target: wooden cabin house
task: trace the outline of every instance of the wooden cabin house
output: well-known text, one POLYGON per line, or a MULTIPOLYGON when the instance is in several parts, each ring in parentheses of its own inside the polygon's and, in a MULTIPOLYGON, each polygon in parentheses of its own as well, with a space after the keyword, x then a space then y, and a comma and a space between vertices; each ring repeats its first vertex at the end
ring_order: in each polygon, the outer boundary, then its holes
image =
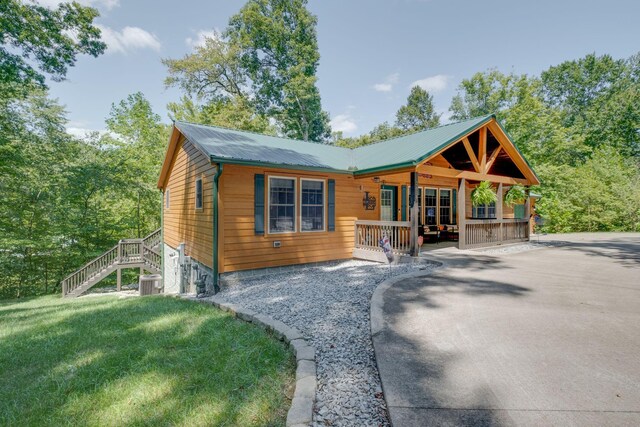
POLYGON ((381 259, 380 238, 387 236, 394 252, 400 255, 417 255, 421 241, 426 246, 443 239, 455 241, 461 249, 529 240, 531 197, 520 206, 510 207, 500 202, 490 206, 472 206, 470 192, 481 181, 492 182, 500 200, 510 186, 520 183, 526 187, 539 184, 537 177, 494 116, 490 115, 447 125, 353 149, 176 121, 158 182, 163 195, 162 226, 162 251, 165 292, 182 292, 197 277, 204 278, 210 287, 216 287, 219 280, 243 274, 263 274, 263 269, 352 258, 381 259))

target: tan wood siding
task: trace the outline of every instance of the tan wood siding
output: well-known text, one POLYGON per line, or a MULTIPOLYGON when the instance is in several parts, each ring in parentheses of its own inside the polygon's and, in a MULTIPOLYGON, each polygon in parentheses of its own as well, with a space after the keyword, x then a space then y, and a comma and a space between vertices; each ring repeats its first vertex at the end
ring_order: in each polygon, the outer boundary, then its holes
POLYGON ((213 247, 212 243, 213 237, 212 202, 214 166, 211 165, 207 157, 188 141, 183 138, 177 144, 175 155, 169 169, 165 189, 169 189, 170 205, 167 210, 165 200, 163 204, 163 230, 164 242, 175 249, 181 243, 185 243, 185 253, 206 266, 212 267, 213 247), (198 177, 202 178, 203 196, 203 209, 195 209, 195 182, 198 177))
MULTIPOLYGON (((356 219, 379 219, 379 185, 370 180, 355 180, 352 176, 341 174, 328 174, 265 168, 231 165, 225 165, 221 181, 221 201, 224 205, 224 211, 221 216, 224 238, 221 242, 221 272, 230 272, 240 270, 351 258, 354 245, 354 223, 356 219), (293 233, 269 234, 267 221, 268 197, 266 193, 268 178, 270 176, 296 177, 296 200, 296 226, 299 231, 300 217, 300 178, 327 179, 335 179, 335 231, 307 232, 297 231, 293 233), (255 235, 254 226, 254 174, 265 174, 265 236, 255 235), (376 209, 368 211, 364 209, 362 201, 366 190, 377 199, 376 209), (281 248, 273 248, 273 241, 281 241, 281 248)), ((325 227, 327 222, 326 211, 327 187, 325 184, 325 227)))

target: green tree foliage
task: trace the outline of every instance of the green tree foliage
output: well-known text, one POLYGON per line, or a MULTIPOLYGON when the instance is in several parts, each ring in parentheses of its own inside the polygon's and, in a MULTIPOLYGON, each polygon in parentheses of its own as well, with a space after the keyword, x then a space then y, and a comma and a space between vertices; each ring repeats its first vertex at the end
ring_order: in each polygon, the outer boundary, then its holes
POLYGON ((7 99, 0 95, 0 231, 0 269, 3 278, 0 282, 0 297, 17 297, 59 291, 56 287, 64 276, 115 244, 120 238, 147 234, 159 226, 160 197, 155 184, 168 137, 167 127, 161 124, 142 95, 136 93, 113 107, 107 124, 110 134, 93 136, 84 140, 75 139, 65 132, 66 121, 63 108, 48 97, 43 89, 33 88, 28 95, 17 99, 7 99))
POLYGON ((330 137, 329 116, 322 109, 316 74, 320 57, 317 43, 316 28, 317 18, 307 10, 307 0, 249 0, 239 13, 231 17, 228 28, 225 33, 231 44, 239 48, 241 63, 251 80, 256 104, 258 110, 275 118, 279 122, 282 133, 290 137, 304 140, 323 141, 330 137))
POLYGON ((142 93, 138 92, 113 105, 106 122, 109 133, 101 138, 101 144, 113 148, 114 159, 122 168, 119 177, 122 181, 121 195, 116 202, 125 218, 129 221, 129 228, 135 230, 134 237, 141 237, 159 226, 160 200, 156 184, 169 137, 169 128, 160 122, 160 117, 154 113, 149 102, 142 93))
POLYGON ((187 96, 183 96, 180 102, 174 103, 169 103, 167 107, 171 118, 175 120, 181 120, 195 123, 211 125, 260 133, 271 135, 276 135, 276 129, 265 115, 257 114, 249 101, 245 99, 230 99, 214 101, 203 104, 199 104, 187 96))
POLYGON ((426 91, 418 86, 414 86, 411 90, 410 94, 407 99, 407 104, 400 107, 396 114, 396 123, 393 125, 385 121, 375 127, 367 134, 357 137, 347 138, 343 137, 342 133, 334 133, 332 142, 334 145, 353 148, 405 135, 438 126, 440 122, 440 114, 435 113, 433 102, 433 97, 426 91))
POLYGON ((407 99, 407 105, 400 107, 396 114, 396 126, 405 132, 414 132, 439 126, 441 114, 436 114, 433 102, 433 96, 419 86, 414 86, 411 90, 410 94, 407 99))
POLYGON ((74 65, 78 54, 97 56, 105 51, 106 46, 100 39, 100 30, 93 25, 93 21, 98 15, 98 10, 75 3, 63 3, 53 10, 34 3, 17 0, 3 0, 0 4, 0 81, 4 84, 18 84, 18 86, 9 86, 4 89, 15 89, 34 83, 44 87, 46 73, 54 81, 63 80, 69 67, 74 65), (36 70, 35 65, 40 71, 36 70))
POLYGON ((341 132, 333 133, 333 144, 339 146, 350 148, 354 148, 365 145, 401 136, 407 133, 401 129, 387 122, 383 122, 375 127, 367 134, 353 138, 347 138, 343 137, 341 132))
POLYGON ((640 171, 636 162, 621 155, 613 149, 602 149, 595 152, 584 164, 574 167, 559 165, 543 165, 538 169, 543 185, 540 190, 543 196, 536 206, 538 210, 547 221, 547 227, 550 231, 559 232, 586 231, 640 231, 640 171))
POLYGON ((547 231, 582 231, 639 230, 638 213, 640 209, 640 80, 640 54, 625 60, 617 60, 607 55, 597 56, 592 54, 580 59, 562 63, 543 72, 540 78, 514 75, 504 75, 495 70, 477 74, 462 82, 450 108, 455 118, 462 119, 495 112, 503 122, 511 137, 536 170, 543 183, 537 190, 543 196, 537 205, 538 213, 544 217, 547 231))
POLYGON ((322 110, 316 75, 319 59, 315 28, 317 19, 306 9, 306 0, 285 1, 281 0, 251 0, 239 12, 230 19, 228 28, 225 32, 206 39, 205 44, 181 59, 166 59, 162 62, 167 66, 169 75, 165 82, 166 86, 178 86, 187 94, 179 102, 170 104, 169 109, 173 118, 270 134, 279 133, 289 137, 305 140, 324 141, 330 136, 329 115, 322 110))
POLYGON ((516 76, 510 75, 506 75, 493 68, 487 72, 479 72, 473 75, 470 79, 466 79, 461 82, 458 94, 454 96, 450 108, 451 115, 452 120, 463 120, 475 117, 496 113, 508 107, 513 98, 511 87, 516 76))

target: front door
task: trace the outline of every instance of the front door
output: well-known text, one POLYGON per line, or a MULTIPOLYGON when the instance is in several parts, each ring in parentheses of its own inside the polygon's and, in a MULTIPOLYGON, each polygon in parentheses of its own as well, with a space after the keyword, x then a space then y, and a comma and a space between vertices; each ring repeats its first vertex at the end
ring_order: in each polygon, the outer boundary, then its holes
POLYGON ((380 212, 382 221, 394 221, 395 205, 394 197, 394 193, 393 189, 382 188, 381 193, 380 212))

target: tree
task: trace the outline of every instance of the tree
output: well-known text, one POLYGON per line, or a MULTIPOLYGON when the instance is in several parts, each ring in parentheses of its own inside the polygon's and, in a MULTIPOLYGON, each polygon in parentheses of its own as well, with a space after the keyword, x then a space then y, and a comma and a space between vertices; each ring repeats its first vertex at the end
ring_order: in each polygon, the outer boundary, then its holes
POLYGON ((248 77, 240 63, 240 54, 238 46, 227 41, 219 33, 212 37, 206 37, 204 45, 197 47, 195 51, 181 59, 162 59, 163 64, 167 66, 169 75, 165 80, 165 86, 179 86, 188 94, 204 100, 211 101, 246 99, 250 97, 248 85, 248 77))
POLYGON ((161 204, 156 185, 157 179, 169 138, 169 128, 160 122, 160 117, 154 113, 150 103, 141 92, 137 92, 116 104, 112 105, 110 116, 106 119, 107 129, 112 135, 107 134, 102 139, 101 144, 118 148, 113 154, 119 171, 118 177, 122 185, 117 203, 121 203, 121 210, 127 222, 133 225, 133 231, 139 238, 160 226, 159 216, 161 204))
POLYGON ((640 53, 626 60, 615 60, 608 55, 598 56, 592 54, 577 60, 564 62, 542 73, 543 93, 545 101, 548 105, 561 111, 565 125, 576 129, 583 135, 586 146, 594 150, 604 147, 613 147, 625 155, 640 158, 640 135, 637 131, 640 127, 640 53))
POLYGON ((169 103, 167 107, 170 113, 170 117, 175 120, 181 120, 195 123, 211 125, 254 132, 271 135, 275 135, 276 131, 275 127, 271 125, 267 117, 256 113, 248 100, 244 99, 224 100, 214 101, 201 105, 196 103, 190 97, 184 96, 179 103, 169 103))
POLYGON ((470 79, 466 79, 461 82, 458 89, 458 93, 454 96, 449 110, 452 114, 452 119, 457 120, 463 120, 484 115, 493 114, 508 107, 511 98, 510 93, 510 86, 514 78, 514 75, 505 75, 494 69, 483 73, 479 72, 473 75, 470 79))
POLYGON ((82 6, 76 2, 60 4, 56 9, 51 9, 32 3, 28 3, 18 0, 3 0, 0 4, 0 81, 4 83, 17 83, 21 86, 32 84, 45 85, 45 77, 42 73, 48 74, 55 81, 64 80, 68 67, 74 66, 77 54, 88 54, 95 57, 103 53, 107 45, 101 41, 99 29, 93 25, 93 20, 99 15, 96 9, 82 6), (33 62, 40 71, 35 70, 33 62))
POLYGON ((225 33, 232 45, 239 47, 241 63, 251 80, 258 111, 274 117, 280 124, 282 132, 287 136, 304 140, 322 141, 330 137, 329 116, 322 110, 316 75, 319 59, 316 31, 317 19, 306 8, 307 0, 249 0, 239 13, 231 17, 228 28, 225 33))
POLYGON ((440 114, 435 113, 433 102, 433 96, 419 86, 414 86, 411 90, 410 94, 407 99, 407 104, 401 107, 396 114, 396 126, 407 132, 413 132, 435 127, 439 126, 440 122, 440 114))
POLYGON ((570 125, 580 118, 584 118, 587 111, 599 99, 615 90, 617 82, 621 81, 626 71, 625 60, 615 60, 609 55, 604 55, 599 57, 594 54, 589 54, 582 59, 571 61, 566 61, 545 71, 541 75, 543 96, 546 103, 553 107, 558 107, 566 113, 566 123, 570 125))

